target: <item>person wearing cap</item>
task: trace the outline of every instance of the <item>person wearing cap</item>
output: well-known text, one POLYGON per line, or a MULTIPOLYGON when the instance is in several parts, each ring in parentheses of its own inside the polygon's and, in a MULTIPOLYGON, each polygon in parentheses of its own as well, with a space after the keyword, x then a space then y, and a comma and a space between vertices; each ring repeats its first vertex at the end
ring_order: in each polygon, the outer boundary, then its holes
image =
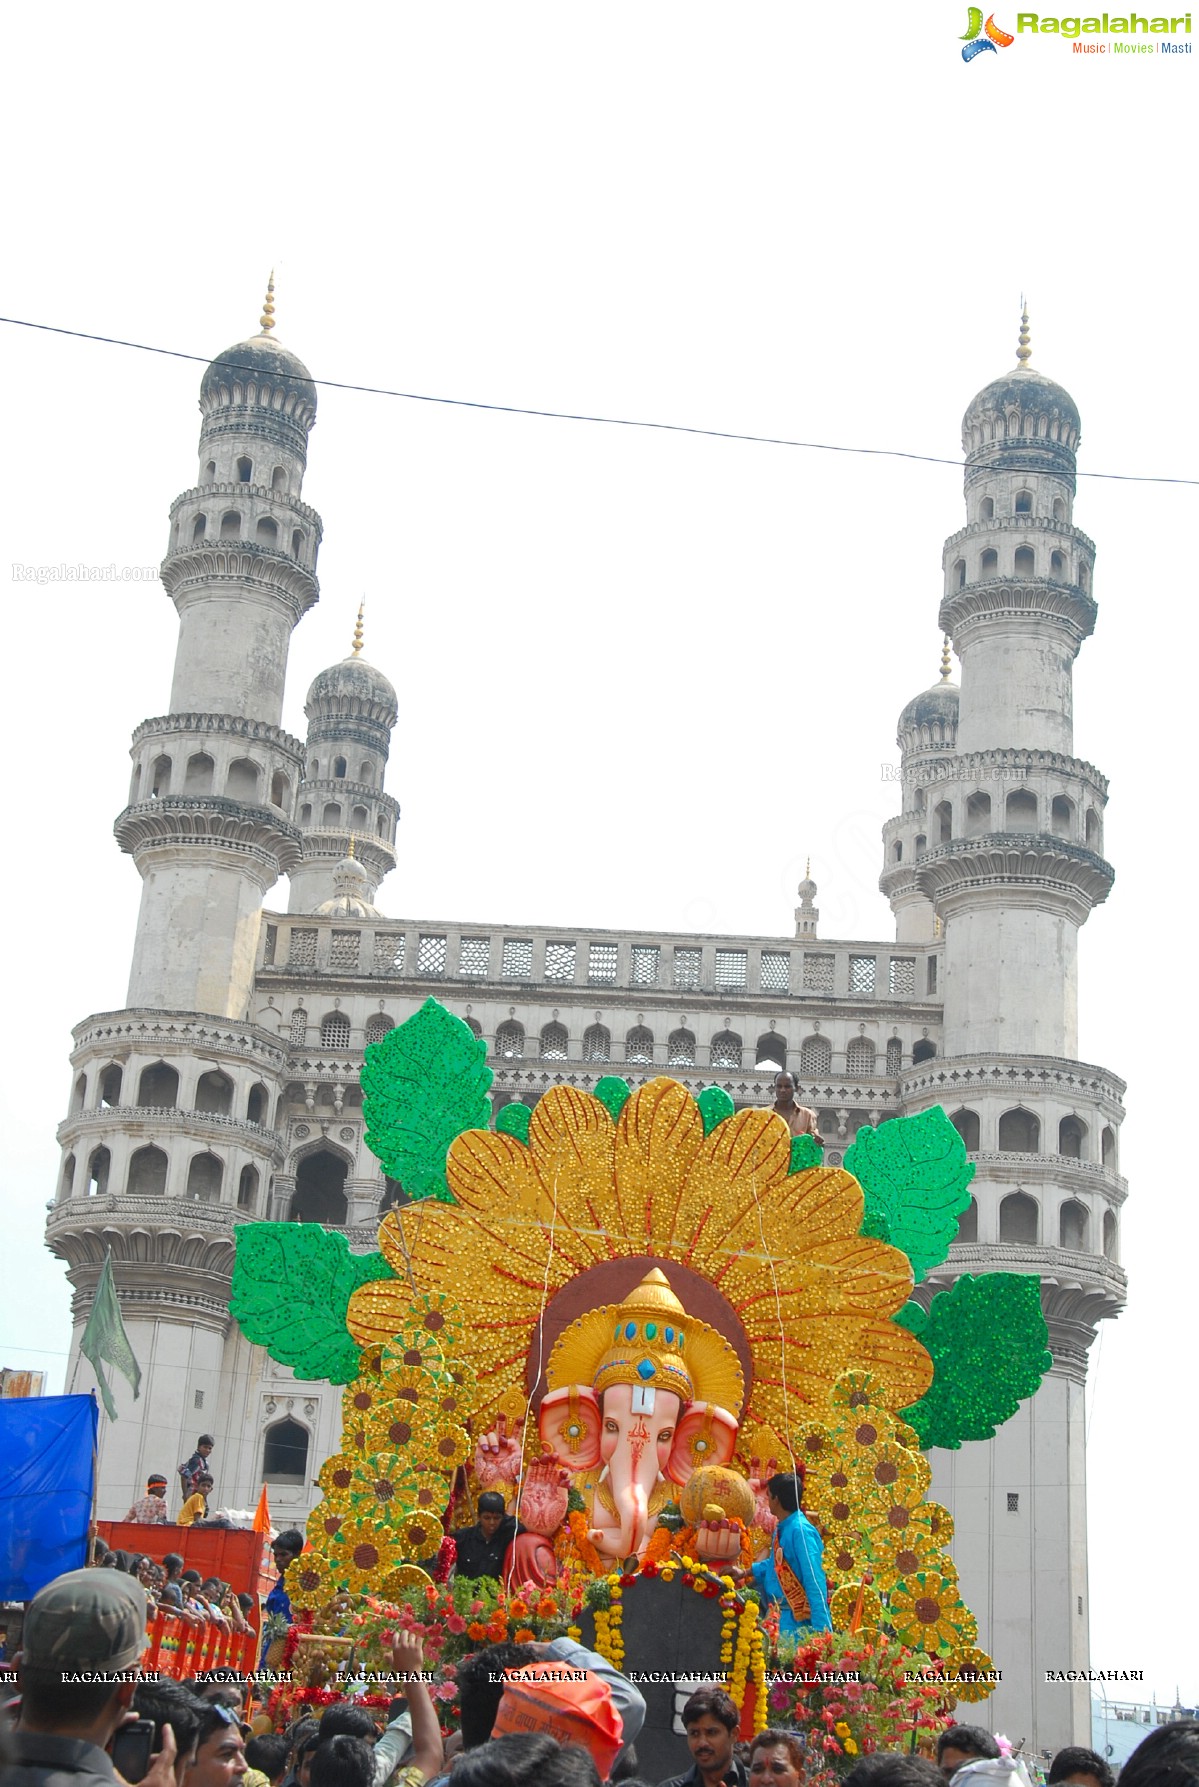
POLYGON ((166 1501, 167 1478, 160 1474, 153 1474, 148 1478, 146 1494, 136 1500, 125 1517, 127 1522, 155 1525, 167 1523, 168 1517, 166 1501))
MULTIPOLYGON (((61 1575, 33 1596, 26 1613, 18 1668, 21 1693, 21 1714, 13 1737, 14 1755, 5 1773, 5 1787, 113 1787, 117 1780, 106 1746, 131 1715, 145 1643, 145 1596, 136 1581, 120 1571, 87 1569, 61 1575)), ((164 1730, 162 1746, 146 1779, 150 1787, 172 1778, 176 1752, 173 1734, 164 1730)))

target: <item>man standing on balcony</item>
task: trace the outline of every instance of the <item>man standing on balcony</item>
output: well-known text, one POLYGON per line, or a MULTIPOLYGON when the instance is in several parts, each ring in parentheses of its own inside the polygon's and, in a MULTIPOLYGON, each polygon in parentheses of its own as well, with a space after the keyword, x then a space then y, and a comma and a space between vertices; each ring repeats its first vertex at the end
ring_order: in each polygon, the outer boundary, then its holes
POLYGON ((818 1130, 817 1113, 811 1109, 798 1104, 795 1097, 796 1083, 791 1073, 783 1069, 775 1076, 774 1084, 775 1100, 772 1109, 787 1123, 791 1136, 810 1135, 817 1144, 823 1146, 823 1139, 818 1130))

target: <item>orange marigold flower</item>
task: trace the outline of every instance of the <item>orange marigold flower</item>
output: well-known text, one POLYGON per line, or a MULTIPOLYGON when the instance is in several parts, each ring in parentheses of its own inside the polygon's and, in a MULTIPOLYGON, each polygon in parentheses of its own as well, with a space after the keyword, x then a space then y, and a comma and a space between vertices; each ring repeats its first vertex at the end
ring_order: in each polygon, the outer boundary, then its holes
POLYGON ((509 1602, 508 1609, 511 1618, 522 1620, 528 1618, 530 1610, 528 1604, 520 1598, 514 1598, 509 1602))
POLYGON ((481 1641, 489 1635, 487 1626, 477 1621, 468 1624, 467 1630, 468 1636, 475 1641, 481 1641))
POLYGON ((538 1616, 542 1618, 552 1618, 556 1616, 558 1609, 556 1601, 551 1596, 544 1596, 539 1600, 536 1610, 538 1616))
POLYGON ((514 1642, 521 1643, 529 1643, 535 1641, 535 1634, 532 1629, 525 1627, 521 1627, 514 1633, 514 1642))

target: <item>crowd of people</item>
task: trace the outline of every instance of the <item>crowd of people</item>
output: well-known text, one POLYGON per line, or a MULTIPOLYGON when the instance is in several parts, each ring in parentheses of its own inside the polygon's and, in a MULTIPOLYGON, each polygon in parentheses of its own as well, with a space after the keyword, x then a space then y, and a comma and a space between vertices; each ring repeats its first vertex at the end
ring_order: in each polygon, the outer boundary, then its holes
MULTIPOLYGON (((148 1598, 163 1587, 104 1559, 101 1566, 67 1573, 40 1590, 26 1610, 13 1699, 0 1729, 2 1787, 422 1787, 654 1787, 639 1771, 636 1745, 646 1711, 639 1689, 607 1660, 570 1639, 492 1645, 463 1660, 457 1671, 460 1730, 445 1741, 423 1669, 421 1641, 398 1633, 391 1653, 397 1696, 382 1717, 349 1698, 332 1700, 316 1718, 306 1710, 282 1731, 269 1730, 251 1678, 226 1669, 184 1682, 143 1672, 148 1598)), ((681 1769, 655 1787, 808 1787, 815 1758, 799 1732, 768 1728, 742 1743, 738 1708, 722 1688, 696 1690, 682 1709, 681 1769)), ((859 1757, 843 1779, 849 1787, 1029 1787, 1023 1764, 982 1727, 956 1724, 939 1734, 935 1756, 877 1752, 859 1757)), ((1180 1721, 1154 1729, 1121 1770, 1120 1787, 1190 1787, 1199 1780, 1199 1721, 1180 1721)), ((1048 1787, 1115 1787, 1103 1758, 1086 1748, 1060 1751, 1048 1771, 1048 1787)), ((213 1584, 193 1583, 167 1559, 185 1605, 213 1584)))

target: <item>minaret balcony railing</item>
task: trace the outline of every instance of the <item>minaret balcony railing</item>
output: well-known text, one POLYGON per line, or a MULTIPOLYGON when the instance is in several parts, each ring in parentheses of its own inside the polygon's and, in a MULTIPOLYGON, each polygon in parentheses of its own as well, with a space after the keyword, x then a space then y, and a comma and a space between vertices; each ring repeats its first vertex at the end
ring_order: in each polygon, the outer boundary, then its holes
POLYGON ((241 496, 267 501, 305 521, 320 534, 324 524, 318 512, 298 497, 263 486, 227 481, 218 481, 194 487, 179 494, 171 505, 170 516, 172 522, 180 510, 212 496, 241 496))
POLYGON ((179 734, 215 734, 231 736, 272 746, 298 767, 304 758, 304 745, 299 739, 279 727, 243 716, 223 713, 202 713, 188 711, 147 718, 134 730, 131 742, 133 748, 148 740, 179 734))
POLYGON ((978 1168, 978 1183, 996 1179, 1024 1184, 1049 1183, 1065 1188, 1084 1189, 1102 1192, 1116 1203, 1122 1203, 1127 1195, 1127 1181, 1115 1171, 1096 1163, 1057 1153, 1018 1153, 1002 1150, 986 1150, 970 1153, 969 1158, 978 1168))
POLYGON ((1061 519, 1023 513, 971 522, 946 539, 944 549, 948 553, 966 541, 994 532, 1026 532, 1032 530, 1045 533, 1052 533, 1075 542, 1091 553, 1092 557, 1097 553, 1094 542, 1071 522, 1061 519))
POLYGON ((81 1022, 72 1032, 75 1046, 71 1056, 72 1066, 80 1066, 90 1054, 123 1060, 131 1053, 144 1056, 147 1063, 159 1057, 201 1054, 208 1058, 232 1061, 252 1061, 260 1073, 279 1074, 284 1068, 286 1049, 277 1039, 253 1024, 244 1021, 209 1018, 193 1012, 170 1012, 147 1008, 132 1009, 94 1014, 81 1022))
POLYGON ((1123 1307, 1126 1300, 1127 1278, 1121 1266, 1100 1254, 1031 1243, 999 1242, 954 1242, 946 1261, 929 1271, 928 1285, 945 1285, 965 1273, 1008 1271, 1036 1273, 1049 1285, 1071 1285, 1100 1294, 1113 1310, 1123 1307))
POLYGON ((107 1130, 169 1132, 219 1136, 247 1141, 272 1155, 280 1152, 280 1139, 275 1131, 263 1125, 229 1115, 172 1106, 120 1106, 93 1108, 72 1114, 60 1123, 57 1133, 59 1141, 64 1144, 80 1136, 107 1130))
POLYGON ((93 1196, 80 1195, 57 1202, 47 1216, 47 1237, 52 1239, 66 1231, 113 1226, 180 1228, 186 1226, 202 1236, 229 1237, 228 1268, 231 1273, 233 1261, 232 1231, 238 1222, 256 1219, 253 1212, 240 1210, 233 1203, 200 1201, 186 1196, 168 1197, 163 1194, 136 1196, 125 1193, 103 1193, 93 1196))
POLYGON ((940 1056, 905 1069, 900 1076, 900 1093, 906 1101, 936 1092, 944 1102, 953 1097, 959 1103, 972 1091, 1030 1092, 1072 1100, 1080 1097, 1109 1105, 1119 1120, 1123 1115, 1123 1096, 1127 1083, 1106 1069, 1092 1064, 1052 1056, 1032 1055, 997 1055, 988 1053, 957 1056, 940 1056))

